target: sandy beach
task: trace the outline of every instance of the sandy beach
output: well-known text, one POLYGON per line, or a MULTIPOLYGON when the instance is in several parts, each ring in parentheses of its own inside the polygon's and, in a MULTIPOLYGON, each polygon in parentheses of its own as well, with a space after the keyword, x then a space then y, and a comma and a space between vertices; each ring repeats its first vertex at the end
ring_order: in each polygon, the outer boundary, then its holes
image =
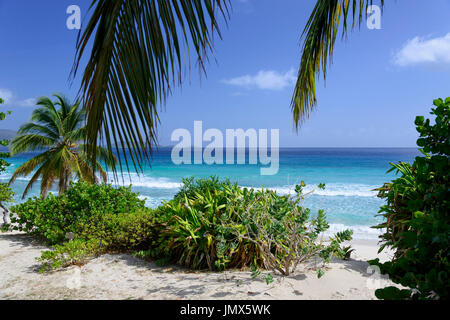
POLYGON ((35 259, 46 247, 27 235, 19 233, 1 233, 0 238, 0 299, 51 300, 83 300, 87 299, 112 300, 142 299, 147 300, 207 300, 211 299, 236 300, 346 300, 365 300, 376 299, 374 293, 376 288, 392 284, 369 268, 366 260, 378 257, 382 260, 389 259, 389 252, 377 255, 378 247, 376 241, 353 241, 352 245, 356 250, 349 261, 333 261, 323 278, 318 279, 314 270, 314 261, 299 267, 295 274, 288 277, 274 276, 275 281, 267 286, 262 275, 257 279, 252 279, 250 271, 228 271, 223 273, 197 272, 188 271, 175 266, 159 267, 152 263, 141 260, 129 255, 105 255, 93 260, 83 267, 71 267, 67 269, 47 274, 38 273, 39 265, 35 259))

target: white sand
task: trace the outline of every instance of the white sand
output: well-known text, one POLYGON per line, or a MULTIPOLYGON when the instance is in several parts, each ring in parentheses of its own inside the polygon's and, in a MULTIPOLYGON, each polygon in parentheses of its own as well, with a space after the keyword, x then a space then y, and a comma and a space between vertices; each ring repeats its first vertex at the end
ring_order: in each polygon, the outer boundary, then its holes
MULTIPOLYGON (((352 246, 356 249, 350 261, 334 261, 323 278, 317 279, 316 273, 308 266, 301 266, 295 274, 286 278, 275 276, 275 282, 268 286, 262 277, 252 280, 249 272, 233 271, 222 273, 191 272, 175 267, 158 267, 154 264, 137 259, 129 255, 106 255, 92 261, 83 267, 73 267, 49 274, 40 274, 38 270, 39 266, 35 260, 45 248, 30 237, 19 233, 0 233, 0 299, 59 299, 69 299, 74 300, 83 299, 153 299, 157 300, 168 299, 234 299, 238 300, 255 299, 278 299, 283 300, 306 299, 355 299, 359 300, 375 299, 374 290, 382 286, 390 285, 390 281, 383 280, 380 275, 368 269, 368 265, 365 260, 377 257, 377 248, 376 241, 354 241, 352 246)), ((384 253, 379 256, 383 261, 389 257, 384 253)))

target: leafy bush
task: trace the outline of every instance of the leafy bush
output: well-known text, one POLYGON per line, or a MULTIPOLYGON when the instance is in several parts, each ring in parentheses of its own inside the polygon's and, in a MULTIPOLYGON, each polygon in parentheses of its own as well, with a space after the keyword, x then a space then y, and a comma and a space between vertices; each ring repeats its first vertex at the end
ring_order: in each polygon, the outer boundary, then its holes
POLYGON ((82 223, 78 226, 77 236, 84 239, 101 239, 104 249, 110 252, 113 251, 122 252, 131 251, 140 248, 147 248, 153 245, 152 241, 156 236, 154 227, 155 223, 154 217, 151 209, 141 209, 135 212, 116 214, 109 213, 97 216, 94 220, 82 223))
POLYGON ((4 183, 0 183, 0 206, 2 202, 12 202, 15 200, 13 199, 14 193, 8 185, 9 184, 4 183))
POLYGON ((152 244, 150 239, 154 239, 153 230, 154 220, 151 211, 142 209, 134 213, 112 214, 109 213, 97 216, 88 223, 83 223, 78 226, 79 233, 73 235, 74 239, 61 244, 53 245, 52 250, 44 251, 38 261, 43 262, 43 266, 40 271, 55 269, 72 265, 83 265, 91 258, 97 255, 107 253, 123 252, 130 253, 136 250, 147 248, 152 244))
MULTIPOLYGON (((183 187, 175 197, 155 210, 144 208, 144 203, 127 188, 114 188, 104 185, 100 186, 83 183, 72 184, 70 189, 63 195, 32 199, 13 208, 18 215, 8 227, 44 237, 53 246, 52 250, 44 251, 39 259, 43 264, 42 270, 46 270, 84 263, 96 255, 108 252, 134 252, 135 256, 155 259, 160 266, 174 261, 189 268, 219 270, 251 266, 273 270, 288 276, 298 264, 313 256, 319 256, 327 263, 333 255, 344 257, 346 248, 340 248, 341 243, 351 239, 351 231, 346 231, 335 236, 327 246, 318 241, 320 234, 329 228, 322 210, 313 218, 310 210, 302 207, 304 185, 297 187, 295 196, 281 196, 272 191, 242 189, 228 181, 221 181, 214 177, 202 180, 186 179, 183 187)), ((319 269, 319 276, 324 273, 319 269)))
POLYGON ((100 245, 100 240, 94 239, 86 241, 85 239, 75 239, 60 245, 54 245, 52 250, 43 251, 40 258, 35 259, 43 264, 40 269, 41 272, 49 271, 73 265, 78 265, 80 266, 86 264, 96 250, 101 250, 100 245))
POLYGON ((395 255, 392 261, 381 264, 377 258, 369 263, 379 266, 383 274, 388 274, 392 281, 410 289, 402 290, 392 287, 377 290, 376 294, 379 299, 448 299, 450 290, 449 267, 449 238, 450 234, 449 215, 450 185, 449 181, 450 163, 450 140, 449 115, 450 97, 445 100, 439 99, 434 101, 435 108, 430 113, 436 117, 434 125, 423 117, 417 117, 415 123, 420 136, 417 143, 422 149, 423 156, 417 157, 412 165, 405 163, 393 164, 393 169, 402 174, 398 179, 384 185, 379 191, 378 197, 386 200, 387 204, 381 208, 380 212, 385 219, 384 223, 375 228, 387 229, 381 237, 383 244, 380 251, 389 246, 395 250, 395 255))
POLYGON ((314 219, 310 220, 310 210, 299 206, 304 197, 302 185, 297 187, 296 197, 281 196, 272 191, 265 190, 259 191, 240 188, 227 180, 222 182, 214 178, 197 180, 191 179, 184 180, 184 186, 172 201, 167 202, 155 210, 155 215, 162 229, 158 240, 159 245, 152 255, 170 257, 173 261, 190 268, 199 269, 223 270, 229 268, 240 268, 248 266, 267 268, 288 275, 296 264, 320 253, 326 260, 337 251, 317 242, 318 236, 329 228, 322 210, 314 219))
POLYGON ((11 217, 11 225, 5 226, 10 230, 24 231, 30 234, 41 236, 51 244, 57 244, 65 241, 67 233, 79 234, 85 232, 85 229, 96 224, 105 214, 116 215, 131 212, 135 212, 144 209, 144 201, 139 199, 137 194, 131 192, 131 188, 114 188, 109 185, 96 185, 83 182, 72 183, 68 191, 60 196, 49 195, 47 198, 34 198, 27 201, 12 208, 12 211, 16 213, 17 217, 11 217))

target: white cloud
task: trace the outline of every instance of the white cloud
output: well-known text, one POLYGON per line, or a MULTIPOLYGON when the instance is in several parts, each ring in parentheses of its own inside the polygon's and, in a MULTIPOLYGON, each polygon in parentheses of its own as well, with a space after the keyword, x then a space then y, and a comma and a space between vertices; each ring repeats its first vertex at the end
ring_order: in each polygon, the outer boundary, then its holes
POLYGON ((423 38, 416 37, 408 41, 399 52, 395 55, 394 62, 397 65, 402 66, 406 66, 422 64, 445 64, 450 65, 450 32, 448 34, 442 37, 433 38, 427 40, 423 38))
POLYGON ((9 104, 12 100, 13 99, 13 95, 11 91, 7 89, 4 89, 0 88, 0 98, 2 98, 4 100, 5 104, 9 104))
POLYGON ((23 100, 22 100, 15 102, 16 105, 22 107, 32 107, 36 106, 36 102, 37 102, 35 98, 31 98, 23 100))
POLYGON ((256 75, 246 75, 222 81, 227 84, 241 87, 252 88, 257 88, 263 90, 281 90, 287 87, 293 86, 296 82, 297 79, 296 74, 294 69, 292 69, 287 72, 283 74, 276 71, 267 71, 263 70, 259 71, 256 75))
POLYGON ((12 91, 8 89, 0 88, 0 98, 4 99, 5 105, 11 106, 28 107, 34 107, 36 104, 36 100, 35 98, 31 98, 22 100, 16 98, 12 91))

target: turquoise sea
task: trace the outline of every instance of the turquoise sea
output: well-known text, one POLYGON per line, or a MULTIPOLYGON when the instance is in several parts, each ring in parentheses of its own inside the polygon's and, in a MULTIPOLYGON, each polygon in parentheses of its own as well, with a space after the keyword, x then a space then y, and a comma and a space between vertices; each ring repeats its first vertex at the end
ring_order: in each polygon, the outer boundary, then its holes
MULTIPOLYGON (((355 238, 364 239, 376 239, 378 232, 370 227, 381 221, 377 216, 379 207, 384 204, 382 200, 377 198, 374 189, 395 178, 395 174, 385 174, 390 167, 389 162, 407 161, 411 163, 420 152, 413 148, 285 148, 280 150, 280 168, 278 174, 273 176, 261 176, 259 165, 175 165, 171 162, 171 148, 161 148, 154 153, 151 165, 144 168, 144 172, 139 176, 135 173, 125 174, 118 184, 125 185, 132 184, 132 189, 140 194, 149 207, 156 207, 164 201, 172 198, 179 188, 183 177, 208 177, 214 175, 229 179, 243 187, 270 188, 281 194, 292 193, 296 184, 303 180, 308 186, 307 190, 320 183, 326 183, 326 189, 314 192, 304 203, 313 210, 325 209, 331 226, 331 232, 349 227, 355 231, 355 238)), ((24 154, 8 159, 12 164, 0 177, 0 182, 7 182, 15 168, 34 155, 24 154)), ((16 193, 16 201, 21 203, 21 195, 27 183, 28 178, 20 178, 11 186, 16 193)), ((29 195, 30 197, 39 195, 38 182, 29 195)))

